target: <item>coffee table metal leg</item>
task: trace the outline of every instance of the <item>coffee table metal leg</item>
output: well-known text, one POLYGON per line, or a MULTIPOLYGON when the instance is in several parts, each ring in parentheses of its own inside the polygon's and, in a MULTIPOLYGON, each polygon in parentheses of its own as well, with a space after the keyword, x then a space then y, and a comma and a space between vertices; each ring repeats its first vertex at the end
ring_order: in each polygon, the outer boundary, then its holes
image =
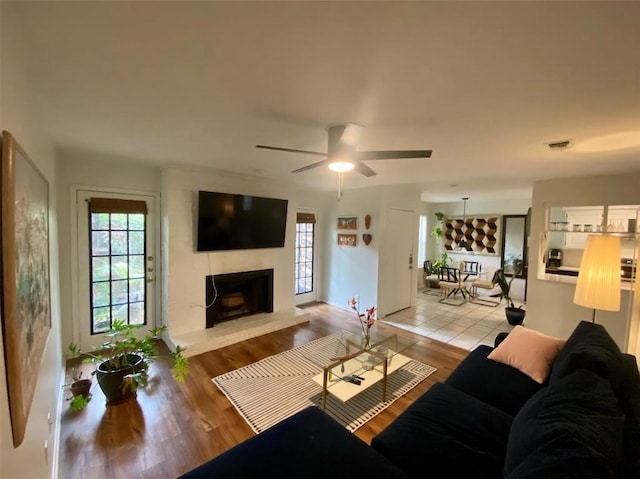
POLYGON ((386 403, 387 387, 387 377, 388 363, 388 359, 386 359, 383 363, 383 368, 382 397, 382 401, 386 403))
POLYGON ((323 388, 321 402, 321 409, 324 411, 326 407, 327 387, 329 370, 328 369, 324 369, 323 380, 323 388))

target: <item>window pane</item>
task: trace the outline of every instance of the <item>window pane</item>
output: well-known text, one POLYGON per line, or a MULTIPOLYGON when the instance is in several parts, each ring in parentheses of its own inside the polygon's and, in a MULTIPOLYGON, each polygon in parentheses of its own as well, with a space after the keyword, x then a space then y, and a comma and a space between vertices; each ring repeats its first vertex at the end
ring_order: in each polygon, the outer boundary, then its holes
POLYGON ((128 254, 128 247, 127 232, 119 232, 111 231, 111 254, 116 255, 128 254))
POLYGON ((129 281, 129 301, 143 301, 145 298, 145 284, 144 279, 133 279, 129 281))
POLYGON ((108 306, 110 303, 110 290, 108 282, 103 282, 99 283, 93 283, 93 294, 92 299, 94 307, 104 306, 108 306))
POLYGON ((144 324, 144 316, 143 311, 144 303, 140 302, 136 302, 134 303, 130 303, 129 308, 129 324, 144 324))
POLYGON ((120 304, 128 302, 128 280, 121 280, 119 281, 114 281, 110 284, 112 284, 113 299, 112 304, 120 304))
POLYGON ((127 256, 121 256, 115 257, 115 255, 112 259, 112 266, 111 271, 112 279, 116 280, 121 279, 127 279, 129 275, 128 276, 128 271, 127 256))
POLYGON ((118 320, 123 322, 128 323, 128 304, 121 305, 116 305, 112 306, 112 321, 118 320))
POLYGON ((144 215, 142 214, 129 214, 129 230, 136 230, 143 231, 145 226, 144 215))
POLYGON ((92 281, 104 281, 109 280, 110 266, 110 260, 108 256, 106 257, 96 257, 92 258, 92 281))
POLYGON ((109 254, 109 232, 100 231, 98 232, 92 232, 92 241, 91 250, 92 256, 103 256, 109 254))
POLYGON ((308 293, 313 291, 313 272, 314 224, 310 223, 298 223, 296 226, 296 253, 295 258, 296 266, 295 270, 296 278, 295 285, 296 294, 308 293))
POLYGON ((146 324, 145 242, 146 238, 146 218, 144 214, 113 213, 93 213, 90 218, 91 256, 91 296, 92 334, 104 332, 110 328, 114 320, 120 320, 130 324, 146 324))
POLYGON ((126 230, 127 228, 127 214, 121 214, 117 213, 119 214, 111 214, 111 229, 114 230, 126 230))
POLYGON ((91 213, 91 228, 94 230, 109 230, 109 213, 91 213))
POLYGON ((144 254, 144 232, 129 232, 129 254, 144 254))
POLYGON ((93 332, 96 333, 103 332, 110 328, 110 319, 109 315, 110 307, 99 307, 93 309, 93 332))
POLYGON ((140 255, 134 256, 129 256, 129 278, 139 278, 144 277, 144 256, 140 255))

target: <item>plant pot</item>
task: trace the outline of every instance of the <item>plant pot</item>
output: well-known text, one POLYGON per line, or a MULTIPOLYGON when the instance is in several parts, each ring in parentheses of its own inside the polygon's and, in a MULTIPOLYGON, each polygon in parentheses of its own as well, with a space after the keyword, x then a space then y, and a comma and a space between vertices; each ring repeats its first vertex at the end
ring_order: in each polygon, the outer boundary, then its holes
POLYGON ((105 396, 108 405, 118 404, 128 400, 136 395, 135 382, 133 388, 128 384, 125 388, 124 377, 128 375, 139 372, 143 369, 144 364, 142 356, 131 354, 129 360, 129 364, 118 369, 111 369, 108 362, 100 363, 96 369, 96 377, 99 385, 105 396))
POLYGON ((74 397, 82 395, 83 396, 88 397, 90 393, 91 386, 92 384, 91 379, 81 379, 72 383, 70 387, 71 392, 74 397))
POLYGON ((512 325, 521 325, 523 322, 527 311, 521 308, 510 307, 506 307, 505 310, 507 321, 512 325))

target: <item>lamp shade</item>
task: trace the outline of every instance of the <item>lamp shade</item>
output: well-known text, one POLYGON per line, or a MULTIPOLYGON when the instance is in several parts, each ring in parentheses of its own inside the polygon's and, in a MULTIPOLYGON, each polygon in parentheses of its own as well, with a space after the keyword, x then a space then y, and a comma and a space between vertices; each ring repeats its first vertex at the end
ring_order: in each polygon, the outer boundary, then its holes
POLYGON ((587 240, 580 267, 574 298, 574 303, 582 306, 600 310, 613 311, 618 311, 620 307, 621 265, 621 253, 620 238, 615 236, 599 235, 588 235, 587 240))

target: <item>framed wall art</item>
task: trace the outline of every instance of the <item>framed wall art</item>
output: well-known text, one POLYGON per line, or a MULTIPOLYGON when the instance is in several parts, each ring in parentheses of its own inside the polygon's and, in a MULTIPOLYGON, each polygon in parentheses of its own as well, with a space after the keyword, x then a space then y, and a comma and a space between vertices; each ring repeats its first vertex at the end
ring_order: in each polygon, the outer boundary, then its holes
POLYGON ((501 215, 487 215, 470 218, 456 218, 444 220, 442 228, 443 232, 443 247, 445 251, 449 252, 494 255, 498 255, 501 235, 501 215), (460 249, 459 244, 464 239, 464 247, 460 249))
POLYGON ((50 291, 49 226, 48 182, 9 132, 2 131, 2 158, 1 171, 2 193, 1 205, 2 253, 2 321, 10 413, 14 448, 23 441, 30 408, 38 378, 39 368, 51 326, 50 291))
POLYGON ((357 235, 355 234, 347 234, 339 233, 337 236, 337 244, 341 246, 348 246, 353 247, 357 246, 357 235))
POLYGON ((337 230, 358 230, 358 216, 342 216, 337 218, 337 230))

